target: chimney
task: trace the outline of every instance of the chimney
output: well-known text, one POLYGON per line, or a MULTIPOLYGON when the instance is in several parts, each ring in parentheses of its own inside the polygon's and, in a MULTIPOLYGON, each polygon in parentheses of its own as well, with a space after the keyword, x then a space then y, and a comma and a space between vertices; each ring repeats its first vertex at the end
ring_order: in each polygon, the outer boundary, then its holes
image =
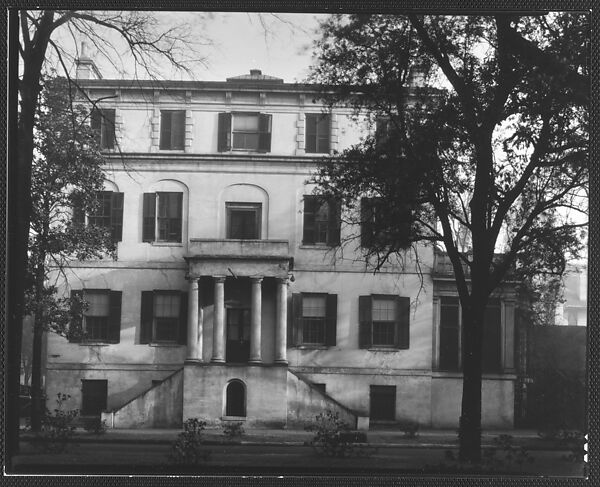
POLYGON ((87 55, 88 47, 86 42, 81 42, 81 52, 80 56, 76 61, 76 79, 102 79, 102 76, 100 72, 92 59, 87 55))
POLYGON ((253 76, 260 76, 262 75, 262 71, 259 69, 251 69, 250 71, 250 75, 253 76))

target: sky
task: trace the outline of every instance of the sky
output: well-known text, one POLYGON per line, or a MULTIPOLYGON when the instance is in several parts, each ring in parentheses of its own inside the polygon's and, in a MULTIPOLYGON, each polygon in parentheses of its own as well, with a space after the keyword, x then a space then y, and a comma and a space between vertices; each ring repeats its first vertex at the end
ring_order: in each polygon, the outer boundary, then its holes
MULTIPOLYGON (((282 78, 286 82, 303 81, 308 74, 311 58, 313 41, 317 38, 319 21, 327 18, 326 14, 312 14, 225 12, 157 12, 156 17, 158 23, 156 31, 186 22, 188 25, 183 35, 196 45, 196 51, 203 61, 193 64, 193 79, 203 81, 223 81, 228 77, 246 74, 252 69, 259 69, 265 74, 282 78)), ((122 53, 124 72, 118 70, 98 54, 95 46, 87 40, 87 53, 96 63, 104 79, 131 78, 135 74, 129 70, 133 64, 126 59, 128 49, 123 45, 118 50, 122 53)), ((56 33, 60 42, 70 52, 77 51, 83 38, 78 39, 65 29, 56 33)), ((180 72, 175 71, 165 62, 160 74, 166 79, 191 79, 180 72)), ((120 42, 119 36, 112 34, 115 46, 120 42)), ((102 37, 111 36, 111 32, 103 33, 102 37)))

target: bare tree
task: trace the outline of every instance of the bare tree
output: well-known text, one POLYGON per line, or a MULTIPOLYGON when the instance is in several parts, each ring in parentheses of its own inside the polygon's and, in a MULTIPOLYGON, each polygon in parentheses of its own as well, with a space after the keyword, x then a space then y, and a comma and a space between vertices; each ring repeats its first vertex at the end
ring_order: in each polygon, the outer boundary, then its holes
POLYGON ((9 237, 9 276, 10 282, 8 339, 11 345, 9 349, 7 375, 9 402, 7 413, 8 450, 13 453, 18 451, 18 401, 20 370, 20 356, 28 237, 31 211, 31 179, 36 112, 38 108, 42 77, 51 68, 69 78, 73 62, 78 56, 77 46, 82 39, 96 48, 99 57, 123 74, 125 65, 133 68, 133 77, 146 77, 157 80, 163 67, 167 65, 178 71, 189 75, 194 61, 203 61, 198 55, 200 46, 207 42, 193 40, 192 32, 199 32, 196 24, 193 29, 184 22, 170 26, 161 24, 161 17, 151 12, 99 11, 20 10, 11 12, 9 27, 15 47, 11 66, 13 79, 18 76, 18 102, 16 124, 16 143, 9 154, 10 168, 13 174, 9 191, 9 213, 11 217, 9 237))

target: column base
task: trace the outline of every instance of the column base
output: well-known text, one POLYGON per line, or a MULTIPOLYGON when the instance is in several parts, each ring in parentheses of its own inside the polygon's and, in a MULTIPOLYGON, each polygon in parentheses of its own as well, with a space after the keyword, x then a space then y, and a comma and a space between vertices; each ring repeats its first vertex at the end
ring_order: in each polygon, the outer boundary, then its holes
POLYGON ((196 358, 188 358, 186 359, 185 359, 184 363, 188 363, 195 364, 202 363, 204 362, 200 359, 196 358))
POLYGON ((248 362, 249 365, 262 365, 263 363, 262 359, 250 359, 248 362))
POLYGON ((210 361, 210 363, 223 364, 225 363, 225 361, 224 359, 216 358, 212 358, 210 361))
POLYGON ((274 363, 278 365, 288 365, 288 361, 285 359, 277 359, 273 361, 275 362, 274 363))

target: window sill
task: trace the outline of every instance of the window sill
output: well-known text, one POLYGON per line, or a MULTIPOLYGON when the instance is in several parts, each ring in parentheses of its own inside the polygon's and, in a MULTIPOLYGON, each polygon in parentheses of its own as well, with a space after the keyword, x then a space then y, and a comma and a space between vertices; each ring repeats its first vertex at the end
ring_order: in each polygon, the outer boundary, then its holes
POLYGON ((85 346, 92 347, 101 346, 103 347, 113 345, 117 343, 113 343, 106 341, 83 341, 78 343, 79 346, 85 346))
POLYGON ((245 422, 247 418, 246 416, 222 416, 221 419, 223 421, 234 421, 245 422))
POLYGON ((159 147, 159 153, 170 153, 177 154, 184 153, 185 151, 185 149, 160 149, 159 147))
POLYGON ((314 350, 326 350, 332 347, 329 347, 331 346, 316 344, 303 344, 301 345, 297 345, 292 348, 295 348, 301 350, 309 350, 307 349, 314 350))
POLYGON ((162 342, 152 342, 148 344, 148 345, 152 347, 159 347, 176 348, 185 347, 185 345, 180 344, 176 343, 162 342))
POLYGON ((377 352, 397 352, 401 350, 406 350, 400 348, 381 346, 372 346, 367 348, 368 351, 377 352))
POLYGON ((146 242, 149 243, 155 247, 183 247, 183 243, 179 242, 157 241, 154 241, 150 242, 146 242))
POLYGON ((329 250, 335 247, 336 246, 332 246, 325 244, 302 244, 298 247, 301 249, 314 250, 329 250))

